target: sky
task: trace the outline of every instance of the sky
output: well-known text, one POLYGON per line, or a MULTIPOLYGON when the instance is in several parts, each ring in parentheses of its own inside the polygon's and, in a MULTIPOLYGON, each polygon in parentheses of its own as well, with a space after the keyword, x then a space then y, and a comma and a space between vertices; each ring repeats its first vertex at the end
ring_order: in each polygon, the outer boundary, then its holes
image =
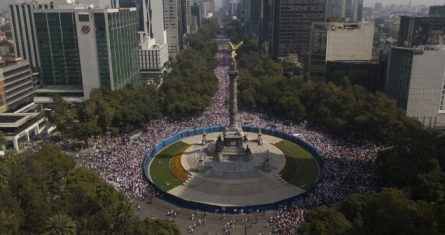
MULTIPOLYGON (((380 2, 384 4, 384 5, 397 4, 408 4, 409 2, 409 0, 364 0, 364 5, 367 6, 373 6, 376 2, 380 2)), ((445 4, 445 1, 443 0, 411 0, 413 5, 423 4, 428 5, 441 5, 445 4)), ((215 5, 220 7, 222 0, 215 0, 215 5)), ((4 1, 2 0, 0 0, 0 1, 4 1)))
MULTIPOLYGON (((373 6, 376 2, 380 2, 384 4, 384 5, 393 4, 403 4, 403 3, 407 4, 410 0, 364 0, 364 5, 367 6, 373 6)), ((437 5, 437 4, 441 5, 445 4, 445 0, 411 0, 413 5, 421 4, 430 5, 437 5)), ((10 4, 14 2, 16 0, 0 0, 0 9, 4 9, 10 4)), ((222 0, 215 0, 215 4, 220 7, 222 0)))

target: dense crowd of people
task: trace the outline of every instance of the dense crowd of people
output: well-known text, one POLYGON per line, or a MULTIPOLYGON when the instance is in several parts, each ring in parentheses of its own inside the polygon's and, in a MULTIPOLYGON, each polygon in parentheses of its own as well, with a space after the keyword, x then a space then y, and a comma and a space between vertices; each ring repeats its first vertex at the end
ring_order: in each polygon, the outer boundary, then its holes
MULTIPOLYGON (((272 128, 298 137, 315 147, 319 152, 323 161, 323 173, 321 180, 308 195, 302 198, 300 197, 290 205, 281 207, 265 226, 282 234, 292 233, 303 220, 303 215, 306 210, 322 204, 334 205, 351 193, 374 190, 378 187, 374 172, 374 163, 379 146, 371 142, 363 141, 339 139, 322 130, 309 129, 305 124, 294 124, 288 121, 277 120, 258 113, 248 112, 239 112, 238 117, 238 122, 243 125, 265 128, 272 128)), ((145 199, 154 197, 158 194, 148 183, 143 174, 141 165, 146 153, 150 149, 164 139, 178 132, 195 128, 224 125, 228 124, 228 110, 227 103, 229 79, 227 72, 228 67, 221 65, 226 63, 230 58, 229 54, 220 51, 216 55, 220 65, 213 70, 218 81, 218 89, 213 98, 212 104, 204 110, 202 114, 177 121, 171 121, 167 119, 156 120, 146 124, 142 130, 124 136, 116 137, 107 135, 91 138, 88 142, 88 148, 74 154, 84 166, 96 169, 100 174, 102 178, 128 197, 136 199, 145 199)), ((230 226, 228 224, 225 229, 229 230, 230 226)), ((193 224, 189 228, 193 230, 193 224)))

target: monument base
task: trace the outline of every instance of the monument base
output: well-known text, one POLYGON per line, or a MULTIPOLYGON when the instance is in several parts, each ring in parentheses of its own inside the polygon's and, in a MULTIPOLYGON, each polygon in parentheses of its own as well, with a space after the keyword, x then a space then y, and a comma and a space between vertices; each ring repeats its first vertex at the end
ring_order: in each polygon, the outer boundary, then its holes
POLYGON ((222 151, 219 154, 220 158, 229 159, 235 157, 247 156, 246 150, 243 145, 243 135, 242 131, 240 127, 232 126, 228 126, 224 132, 223 145, 222 151))
POLYGON ((240 127, 232 126, 228 126, 230 127, 227 127, 224 133, 224 140, 223 138, 224 147, 242 147, 243 145, 243 135, 242 131, 240 127))

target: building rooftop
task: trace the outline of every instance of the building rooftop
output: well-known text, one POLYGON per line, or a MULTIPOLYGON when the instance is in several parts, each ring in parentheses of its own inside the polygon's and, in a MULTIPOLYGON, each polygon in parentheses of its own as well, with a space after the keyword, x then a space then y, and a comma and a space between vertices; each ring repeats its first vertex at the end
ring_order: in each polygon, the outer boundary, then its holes
POLYGON ((40 115, 39 113, 3 113, 1 114, 0 115, 0 128, 18 128, 34 118, 40 115))

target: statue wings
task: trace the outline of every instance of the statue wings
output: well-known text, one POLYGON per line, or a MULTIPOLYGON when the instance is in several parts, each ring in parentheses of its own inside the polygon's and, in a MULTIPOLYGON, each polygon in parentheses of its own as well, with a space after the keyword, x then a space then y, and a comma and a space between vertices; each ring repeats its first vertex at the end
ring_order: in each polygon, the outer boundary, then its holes
POLYGON ((242 40, 239 44, 235 45, 231 42, 229 42, 230 45, 232 49, 232 51, 236 51, 243 43, 243 42, 242 40))

